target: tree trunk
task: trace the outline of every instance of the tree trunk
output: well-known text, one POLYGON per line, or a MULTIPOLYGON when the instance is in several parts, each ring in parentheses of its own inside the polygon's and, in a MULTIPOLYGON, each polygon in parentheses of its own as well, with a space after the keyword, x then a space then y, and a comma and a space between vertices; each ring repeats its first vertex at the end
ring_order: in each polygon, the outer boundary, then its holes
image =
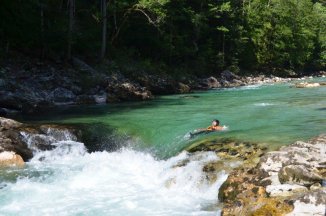
POLYGON ((45 49, 44 34, 44 6, 42 3, 40 6, 40 11, 41 21, 40 25, 41 31, 41 60, 43 60, 45 53, 45 49))
POLYGON ((101 4, 102 18, 102 40, 101 51, 100 60, 103 60, 105 56, 106 52, 106 48, 107 34, 107 4, 106 0, 101 0, 101 4))
POLYGON ((69 16, 69 22, 68 35, 68 39, 67 56, 67 60, 71 60, 72 54, 72 38, 74 22, 74 16, 75 4, 75 0, 68 0, 69 16))

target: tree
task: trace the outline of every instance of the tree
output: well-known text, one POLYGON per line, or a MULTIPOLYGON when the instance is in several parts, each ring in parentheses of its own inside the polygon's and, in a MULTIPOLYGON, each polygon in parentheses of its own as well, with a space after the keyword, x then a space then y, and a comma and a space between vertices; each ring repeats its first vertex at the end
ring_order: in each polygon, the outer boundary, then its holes
POLYGON ((68 0, 68 4, 69 20, 68 34, 67 39, 68 46, 67 47, 67 60, 71 60, 72 54, 73 35, 74 20, 75 4, 75 0, 68 0))
POLYGON ((107 1, 105 0, 101 0, 101 5, 102 23, 102 42, 101 49, 100 60, 103 60, 105 56, 106 52, 106 48, 107 34, 107 1))

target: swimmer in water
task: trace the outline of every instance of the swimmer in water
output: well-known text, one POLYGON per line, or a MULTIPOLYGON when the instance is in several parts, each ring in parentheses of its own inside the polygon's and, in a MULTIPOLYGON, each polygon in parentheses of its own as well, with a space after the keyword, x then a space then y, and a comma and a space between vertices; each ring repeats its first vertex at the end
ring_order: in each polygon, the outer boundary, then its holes
POLYGON ((195 130, 198 132, 203 131, 220 131, 224 129, 221 125, 220 127, 220 123, 219 120, 216 119, 212 121, 212 125, 206 128, 200 129, 195 130))
POLYGON ((220 126, 220 124, 219 120, 216 119, 212 121, 212 125, 206 128, 204 128, 198 129, 193 132, 190 132, 190 137, 194 137, 193 136, 198 134, 207 133, 215 131, 221 131, 226 129, 226 127, 220 126))

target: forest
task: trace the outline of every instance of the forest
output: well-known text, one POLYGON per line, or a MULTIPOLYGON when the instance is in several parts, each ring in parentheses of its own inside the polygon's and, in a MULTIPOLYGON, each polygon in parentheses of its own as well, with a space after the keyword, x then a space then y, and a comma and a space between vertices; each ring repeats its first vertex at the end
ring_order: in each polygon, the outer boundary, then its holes
POLYGON ((216 73, 228 69, 236 73, 241 73, 257 71, 265 73, 280 73, 285 76, 294 72, 307 72, 325 70, 326 64, 326 0, 320 0, 137 0, 101 0, 97 1, 85 0, 2 0, 0 4, 0 58, 5 59, 20 54, 41 59, 53 60, 62 59, 69 63, 72 56, 76 56, 91 64, 108 63, 112 66, 135 65, 142 69, 171 74, 183 73, 197 75, 216 73))

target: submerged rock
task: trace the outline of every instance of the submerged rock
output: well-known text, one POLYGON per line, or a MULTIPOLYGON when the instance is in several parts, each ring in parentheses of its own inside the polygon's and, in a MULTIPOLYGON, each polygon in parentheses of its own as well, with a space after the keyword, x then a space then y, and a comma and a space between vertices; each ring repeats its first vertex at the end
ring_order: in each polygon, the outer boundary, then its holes
POLYGON ((220 188, 219 195, 219 199, 225 203, 222 215, 283 215, 290 213, 289 215, 325 215, 326 211, 325 207, 326 199, 326 188, 321 186, 323 179, 326 179, 326 134, 324 134, 305 142, 298 141, 277 151, 267 152, 259 161, 257 165, 251 168, 242 167, 234 170, 220 188))

